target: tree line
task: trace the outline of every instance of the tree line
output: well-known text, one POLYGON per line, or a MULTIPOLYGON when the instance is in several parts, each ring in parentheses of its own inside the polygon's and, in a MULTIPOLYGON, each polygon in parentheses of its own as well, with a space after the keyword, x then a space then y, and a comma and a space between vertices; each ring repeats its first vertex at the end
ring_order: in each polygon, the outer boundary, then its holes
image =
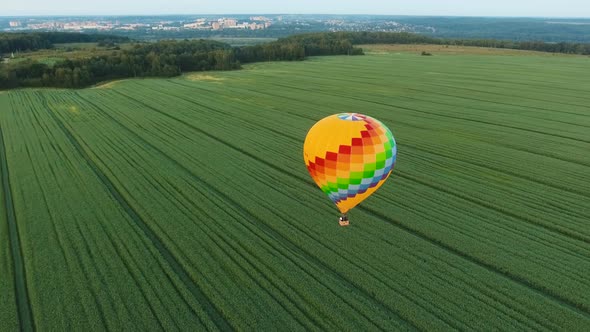
POLYGON ((0 54, 5 53, 32 51, 43 49, 50 49, 54 47, 54 44, 63 43, 89 43, 93 42, 121 43, 130 41, 128 37, 102 34, 87 34, 79 33, 57 32, 39 32, 37 33, 0 33, 0 54))
MULTIPOLYGON (((80 88, 108 80, 133 77, 171 77, 187 71, 228 70, 238 69, 245 63, 268 61, 293 61, 302 60, 309 56, 336 55, 362 55, 363 51, 353 45, 366 44, 431 44, 472 46, 504 48, 566 53, 590 54, 590 44, 563 43, 523 42, 492 40, 475 40, 439 39, 410 33, 359 32, 337 32, 333 33, 313 33, 289 36, 273 42, 251 46, 233 47, 221 42, 209 40, 167 40, 151 43, 136 43, 130 49, 113 50, 110 54, 84 58, 65 59, 52 65, 30 60, 0 64, 0 88, 6 89, 21 87, 55 87, 80 88)), ((69 37, 56 34, 51 40, 74 42, 69 37)), ((82 38, 97 38, 96 35, 82 38)), ((75 34, 78 38, 85 35, 75 34)))
POLYGON ((274 42, 252 46, 232 47, 225 43, 209 40, 168 40, 151 43, 136 43, 130 49, 113 50, 110 54, 85 58, 67 59, 51 65, 31 60, 12 62, 0 65, 0 87, 5 89, 23 87, 53 87, 80 88, 108 80, 133 77, 171 77, 187 71, 230 70, 238 69, 245 63, 268 61, 297 61, 313 55, 362 54, 362 50, 354 48, 350 42, 326 35, 325 38, 320 36, 303 40, 291 38, 282 39, 274 42))
MULTIPOLYGON (((590 43, 571 43, 567 42, 551 43, 540 41, 519 41, 488 39, 459 39, 437 38, 419 34, 400 32, 402 33, 379 32, 335 32, 333 38, 348 40, 354 45, 365 44, 425 44, 446 45, 469 46, 510 49, 527 50, 555 53, 590 55, 590 43)), ((310 34, 306 35, 297 35, 292 37, 306 39, 314 36, 318 34, 310 34)))
POLYGON ((156 77, 167 77, 179 75, 183 71, 227 70, 239 68, 239 64, 235 59, 233 51, 229 45, 213 41, 162 41, 157 43, 145 44, 136 44, 128 50, 118 50, 106 55, 95 56, 90 58, 82 58, 66 59, 52 65, 30 60, 26 60, 15 63, 10 63, 0 66, 0 88, 33 87, 51 87, 82 88, 103 81, 122 78, 151 76, 156 77))

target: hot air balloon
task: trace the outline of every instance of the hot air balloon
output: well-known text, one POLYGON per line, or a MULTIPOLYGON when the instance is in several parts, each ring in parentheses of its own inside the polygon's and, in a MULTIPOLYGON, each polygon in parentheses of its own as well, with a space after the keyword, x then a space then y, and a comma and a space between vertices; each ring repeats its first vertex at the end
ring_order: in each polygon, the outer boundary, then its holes
POLYGON ((371 195, 386 181, 393 169, 396 161, 397 149, 394 138, 390 130, 380 121, 369 116, 356 113, 342 113, 329 116, 319 121, 309 130, 304 143, 304 158, 308 171, 315 182, 320 188, 336 205, 341 213, 339 222, 342 227, 349 224, 347 212, 371 195))

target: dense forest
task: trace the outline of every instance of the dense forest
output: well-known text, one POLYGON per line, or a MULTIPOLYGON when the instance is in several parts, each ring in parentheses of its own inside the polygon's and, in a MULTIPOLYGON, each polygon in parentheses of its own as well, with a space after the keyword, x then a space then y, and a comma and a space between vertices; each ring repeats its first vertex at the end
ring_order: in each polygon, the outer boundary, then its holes
POLYGON ((171 77, 187 71, 228 70, 239 69, 243 63, 266 61, 284 61, 303 60, 306 56, 347 54, 352 55, 362 54, 362 50, 353 48, 352 44, 345 39, 333 38, 328 33, 325 37, 311 38, 303 40, 288 38, 269 43, 252 46, 234 47, 224 43, 210 40, 169 40, 152 43, 136 43, 130 49, 116 50, 109 54, 87 58, 69 59, 51 65, 30 60, 0 65, 0 88, 35 87, 59 87, 74 88, 85 87, 106 80, 131 77, 171 77))
MULTIPOLYGON (((540 41, 518 41, 487 39, 446 39, 429 37, 424 35, 411 33, 364 32, 337 32, 333 34, 333 38, 348 40, 354 45, 365 44, 425 44, 448 45, 470 46, 527 50, 556 53, 577 54, 590 55, 590 43, 569 43, 565 42, 553 43, 548 43, 540 41)), ((317 34, 294 35, 291 38, 306 40, 312 38, 317 38, 317 34)))
POLYGON ((590 42, 590 20, 577 18, 547 18, 513 17, 424 17, 408 16, 394 18, 396 22, 412 26, 433 27, 433 31, 423 31, 424 34, 439 38, 468 39, 497 39, 519 41, 537 40, 547 42, 558 43, 563 41, 570 42, 586 43, 590 42))
MULTIPOLYGON (((0 65, 0 88, 4 89, 22 87, 56 87, 77 88, 84 87, 106 80, 133 77, 170 77, 188 71, 227 70, 239 69, 241 64, 264 61, 287 61, 302 60, 308 56, 335 55, 363 55, 362 49, 353 46, 363 44, 429 44, 473 46, 516 49, 579 54, 590 54, 590 44, 565 43, 522 42, 494 40, 452 39, 439 39, 411 33, 349 32, 324 33, 297 34, 273 42, 252 46, 232 47, 227 44, 210 40, 167 40, 151 43, 135 43, 129 48, 115 49, 110 53, 104 55, 63 60, 54 64, 48 64, 28 59, 14 63, 4 63, 0 65)), ((19 40, 20 45, 30 44, 29 49, 44 47, 52 47, 54 43, 77 42, 100 42, 110 44, 127 40, 111 36, 55 33, 48 34, 17 35, 12 39, 0 34, 0 40, 19 40)), ((9 48, 5 53, 14 50, 9 48)))

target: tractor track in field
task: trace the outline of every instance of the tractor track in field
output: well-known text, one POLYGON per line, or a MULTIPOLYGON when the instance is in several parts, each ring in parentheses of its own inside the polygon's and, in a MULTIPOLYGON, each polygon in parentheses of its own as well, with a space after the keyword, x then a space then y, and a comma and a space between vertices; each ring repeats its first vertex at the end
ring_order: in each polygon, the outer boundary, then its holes
MULTIPOLYGON (((354 283, 342 276, 328 265, 308 251, 301 248, 295 243, 262 221, 256 225, 272 238, 276 238, 281 239, 283 244, 287 246, 289 251, 301 254, 306 257, 317 266, 331 273, 333 277, 347 284, 353 285, 363 296, 374 301, 382 309, 393 313, 415 329, 419 329, 413 322, 375 298, 364 289, 360 288, 354 283)), ((135 134, 135 136, 159 152, 164 156, 210 191, 215 193, 226 201, 230 202, 240 214, 246 216, 248 220, 261 220, 234 199, 204 181, 190 170, 167 154, 135 134)), ((152 110, 157 113, 170 118, 228 147, 246 155, 253 159, 262 163, 282 173, 286 173, 279 167, 271 164, 243 150, 184 121, 161 111, 145 103, 125 94, 118 92, 121 95, 152 110)), ((369 321, 379 327, 379 325, 373 322, 369 316, 362 315, 369 321)), ((309 275, 320 283, 323 284, 316 276, 309 275)), ((312 185, 311 179, 304 181, 312 185)), ((126 130, 130 130, 124 126, 126 130)), ((346 299, 341 299, 346 302, 346 299)))
MULTIPOLYGON (((200 87, 188 85, 174 80, 167 80, 167 82, 189 89, 197 89, 205 92, 210 93, 210 91, 206 89, 200 87)), ((263 126, 263 128, 289 138, 297 142, 301 141, 302 137, 298 137, 291 135, 285 133, 271 128, 267 126, 263 126)), ((288 114, 302 119, 311 120, 314 124, 318 119, 312 116, 307 116, 304 114, 300 114, 286 111, 288 114)), ((199 103, 194 100, 188 99, 177 95, 173 95, 188 102, 214 111, 219 111, 209 106, 207 106, 199 103)), ((241 118, 240 119, 257 126, 261 125, 254 121, 249 121, 245 119, 241 118)), ((147 86, 141 84, 142 87, 152 90, 152 91, 161 92, 147 86)), ((252 90, 243 89, 250 92, 255 92, 259 94, 263 94, 262 93, 252 90)), ((227 115, 234 116, 236 115, 229 114, 227 115)), ((252 104, 252 101, 247 103, 252 104)), ((240 103, 246 103, 245 101, 240 103)))
POLYGON ((438 191, 441 191, 472 203, 492 210, 498 213, 520 220, 543 229, 546 231, 557 233, 565 237, 579 241, 585 244, 590 244, 590 239, 586 236, 577 234, 570 231, 558 228, 548 224, 536 221, 532 218, 502 209, 491 203, 486 202, 482 200, 469 195, 460 193, 452 189, 447 189, 435 184, 430 183, 426 181, 418 179, 416 177, 405 174, 400 174, 398 171, 397 175, 408 180, 422 184, 438 191))
MULTIPOLYGON (((274 169, 282 173, 286 172, 283 169, 262 159, 251 153, 233 145, 229 142, 213 135, 200 129, 189 123, 183 120, 165 113, 143 102, 125 94, 117 91, 117 93, 143 106, 151 109, 156 112, 176 121, 183 124, 188 127, 199 132, 208 137, 227 146, 232 149, 237 151, 274 169)), ((315 183, 311 179, 307 180, 301 177, 296 176, 297 178, 315 187, 315 183)), ((295 176, 294 174, 286 173, 291 176, 295 176)))
MULTIPOLYGON (((527 110, 526 111, 533 114, 526 114, 526 118, 531 118, 538 119, 551 122, 555 122, 573 126, 586 128, 590 128, 590 126, 571 122, 536 116, 537 114, 527 110)), ((448 102, 443 102, 439 100, 433 100, 421 99, 413 97, 407 96, 401 96, 397 98, 401 98, 406 99, 412 101, 425 102, 436 105, 442 105, 447 106, 452 108, 461 107, 457 104, 455 104, 448 102)), ((506 111, 492 110, 484 108, 471 106, 470 109, 475 110, 482 112, 493 113, 500 113, 509 115, 513 115, 513 113, 506 111)), ((556 111, 552 112, 546 111, 546 113, 542 113, 540 114, 568 113, 566 112, 560 112, 556 111)), ((576 116, 582 116, 578 113, 575 113, 576 116)), ((526 109, 523 105, 521 108, 526 109)))
POLYGON ((44 98, 44 105, 48 113, 58 126, 75 149, 82 157, 90 168, 100 181, 106 188, 113 198, 136 224, 150 241, 168 264, 172 271, 174 271, 184 285, 199 303, 214 323, 220 330, 226 331, 234 329, 229 324, 219 309, 210 300, 203 292, 198 285, 194 283, 189 274, 178 260, 159 238, 156 234, 147 224, 118 190, 114 184, 91 158, 71 132, 57 116, 50 110, 44 98))
MULTIPOLYGON (((590 310, 584 306, 559 295, 557 295, 534 284, 520 276, 504 271, 500 268, 486 262, 480 260, 476 257, 470 255, 437 240, 429 236, 411 228, 399 222, 395 222, 375 211, 361 207, 364 211, 388 222, 407 232, 424 240, 442 249, 466 260, 478 266, 502 276, 516 283, 529 289, 534 292, 566 307, 582 315, 587 318, 590 318, 590 310)), ((158 110, 147 104, 136 99, 119 92, 120 94, 153 110, 159 113, 176 120, 204 134, 209 137, 222 143, 252 158, 261 162, 278 171, 311 184, 311 182, 278 167, 267 162, 248 152, 236 147, 225 141, 189 124, 182 120, 158 110)))
MULTIPOLYGON (((334 96, 353 99, 361 101, 390 107, 394 107, 414 112, 418 112, 441 117, 455 118, 459 120, 478 122, 487 125, 505 127, 512 129, 527 131, 531 131, 537 134, 552 136, 557 136, 555 135, 514 126, 510 126, 472 119, 460 117, 443 115, 436 113, 428 112, 402 106, 398 106, 376 101, 372 101, 343 95, 331 94, 334 96)), ((530 150, 512 146, 510 148, 518 151, 522 151, 566 162, 572 163, 577 165, 590 167, 590 163, 583 162, 575 159, 567 158, 549 153, 541 153, 537 151, 530 150)), ((284 96, 270 93, 271 92, 266 91, 262 93, 258 91, 243 88, 242 90, 254 93, 263 94, 275 97, 283 98, 299 102, 304 102, 299 99, 284 96)), ((588 142, 570 137, 557 135, 560 138, 588 143, 588 142)), ((309 92, 312 90, 282 85, 284 87, 298 89, 309 92)), ((586 196, 587 194, 569 188, 567 189, 586 196)), ((317 121, 317 119, 310 117, 303 117, 312 120, 317 121)), ((175 83, 186 87, 190 86, 180 83, 175 83)), ((289 113, 293 115, 300 116, 299 114, 289 113)), ((519 177, 526 178, 522 175, 516 175, 519 177)), ((418 99, 407 97, 403 97, 409 99, 418 99)), ((435 102, 428 101, 428 102, 435 103, 435 102)), ((535 182, 539 182, 536 179, 535 182)), ((483 111, 489 111, 487 110, 482 110, 483 111)))
MULTIPOLYGON (((415 236, 417 236, 441 248, 481 267, 489 271, 497 273, 518 284, 526 287, 538 294, 548 298, 582 315, 586 318, 590 319, 590 308, 582 304, 577 303, 554 292, 543 288, 516 274, 504 271, 490 263, 481 260, 476 257, 463 252, 457 249, 418 230, 412 228, 399 221, 385 215, 375 210, 367 208, 359 205, 358 208, 391 224, 415 236)), ((430 184, 402 174, 398 172, 397 176, 415 182, 425 185, 430 187, 430 184)), ((437 187, 431 187, 435 190, 442 190, 437 187)))
MULTIPOLYGON (((584 306, 546 290, 515 274, 503 271, 499 268, 488 263, 482 261, 477 258, 462 252, 444 243, 440 243, 435 239, 425 234, 420 233, 400 223, 396 223, 390 221, 390 223, 397 225, 402 229, 427 241, 466 260, 495 273, 503 276, 516 283, 526 287, 537 293, 565 306, 587 317, 590 317, 590 310, 584 306)), ((250 157, 263 163, 281 172, 290 176, 294 176, 305 182, 311 182, 306 180, 267 162, 246 151, 232 146, 226 142, 205 132, 202 132, 206 135, 236 149, 250 157)), ((201 132, 201 130, 175 117, 164 114, 201 132)), ((122 93, 118 92, 122 95, 153 109, 151 106, 134 99, 122 93)), ((379 214, 365 208, 360 208, 378 217, 379 214)), ((577 239, 585 242, 585 239, 577 239)), ((562 234, 568 236, 572 234, 562 234)), ((155 111, 162 113, 160 110, 155 111)))
MULTIPOLYGON (((174 97, 185 101, 192 104, 224 115, 230 117, 236 117, 232 114, 219 109, 216 109, 197 102, 182 96, 183 95, 167 94, 174 97)), ((287 137, 295 141, 301 139, 301 137, 296 137, 266 126, 261 125, 255 121, 250 120, 239 117, 240 120, 255 126, 263 128, 269 131, 282 136, 287 137)), ((171 83, 185 87, 189 87, 182 84, 174 81, 168 81, 171 83)), ((153 91, 157 91, 148 87, 145 87, 153 91)))
MULTIPOLYGON (((559 134, 543 132, 539 130, 531 129, 505 124, 497 123, 465 117, 450 115, 445 115, 433 112, 425 111, 407 107, 376 101, 355 97, 348 95, 327 92, 323 92, 324 94, 342 98, 346 98, 368 103, 397 108, 406 110, 445 118, 450 118, 465 121, 485 124, 488 125, 524 131, 579 142, 590 143, 590 140, 571 137, 559 134)), ((303 88, 299 88, 287 85, 277 83, 276 86, 280 86, 285 88, 299 90, 307 92, 313 92, 313 90, 303 88)), ((536 107, 532 107, 499 102, 492 102, 498 104, 531 108, 555 112, 553 110, 536 107)), ((456 96, 410 88, 405 88, 408 90, 426 93, 431 93, 451 97, 456 97, 456 96)), ((491 101, 482 100, 474 98, 462 97, 461 98, 470 100, 488 102, 492 103, 491 101)), ((267 92, 265 93, 278 97, 283 97, 279 95, 274 95, 267 92)), ((589 164, 577 163, 586 166, 590 166, 589 164)))
MULTIPOLYGON (((225 247, 218 245, 219 249, 237 265, 243 273, 249 275, 252 280, 286 311, 291 313, 293 318, 300 324, 309 329, 309 325, 304 322, 299 320, 298 316, 292 313, 275 295, 264 288, 261 283, 250 270, 237 260, 231 257, 228 247, 243 259, 249 263, 252 267, 258 273, 280 293, 287 298, 288 297, 273 280, 269 279, 250 259, 241 254, 239 250, 232 246, 232 242, 227 240, 210 228, 204 231, 208 238, 215 242, 220 241, 224 243, 225 247)), ((187 172, 191 177, 196 178, 196 176, 166 154, 160 149, 154 146, 132 130, 126 126, 102 108, 82 96, 77 96, 90 105, 98 112, 102 114, 111 121, 116 124, 122 129, 130 134, 139 141, 145 144, 164 156, 180 168, 187 172)), ((326 329, 326 326, 322 325, 320 321, 310 316, 305 312, 305 308, 296 303, 292 304, 311 322, 313 322, 313 328, 318 328, 320 325, 322 329, 326 329)), ((192 201, 191 197, 186 196, 181 193, 186 201, 192 201)), ((184 204, 179 203, 186 211, 191 209, 184 204)), ((201 210, 202 215, 208 215, 208 212, 201 210)), ((199 178, 200 182, 206 184, 203 180, 199 178)), ((200 209, 198 205, 195 205, 196 209, 200 209)), ((225 208, 218 205, 221 210, 225 208)), ((187 217, 190 215, 183 211, 187 217)))
MULTIPOLYGON (((590 238, 588 235, 577 233, 568 229, 563 229, 550 224, 536 221, 532 218, 502 209, 491 203, 486 202, 467 195, 461 194, 450 189, 443 189, 428 183, 429 186, 448 193, 484 207, 489 208, 501 214, 507 215, 544 229, 544 230, 557 233, 563 236, 588 244, 590 244, 590 238)), ((533 182, 553 188, 566 191, 567 190, 546 182, 533 179, 526 176, 519 175, 515 172, 500 170, 494 167, 484 166, 477 162, 461 160, 438 153, 429 151, 426 149, 419 148, 414 146, 408 146, 412 149, 455 160, 472 165, 486 168, 533 182)), ((570 189, 570 191, 581 196, 588 197, 587 193, 584 193, 570 189)))
POLYGON ((14 266, 14 275, 16 302, 18 313, 19 323, 21 331, 34 331, 35 329, 33 314, 27 287, 26 278, 26 271, 24 263, 18 228, 10 183, 8 164, 7 160, 6 147, 3 136, 2 128, 0 126, 0 158, 2 178, 2 183, 4 198, 3 204, 6 216, 8 222, 10 249, 14 266))
MULTIPOLYGON (((417 88, 405 87, 398 87, 402 89, 421 92, 428 94, 431 94, 460 99, 472 100, 496 104, 501 104, 507 106, 517 107, 524 108, 540 110, 555 113, 561 113, 581 116, 588 117, 588 114, 560 110, 560 111, 552 109, 535 106, 516 104, 501 102, 494 101, 483 99, 472 98, 450 94, 448 94, 432 91, 422 90, 417 88)), ((355 77, 355 80, 345 79, 339 79, 340 81, 344 81, 354 83, 358 83, 355 77)), ((303 88, 298 88, 302 90, 317 92, 317 90, 310 90, 303 88)), ((287 87, 297 88, 290 86, 278 84, 274 84, 277 85, 287 87)), ((319 77, 315 76, 312 78, 319 79, 324 79, 324 77, 319 77)), ((581 105, 577 105, 577 107, 585 107, 581 105)))
MULTIPOLYGON (((485 93, 496 95, 500 97, 512 97, 519 98, 523 100, 542 101, 555 104, 554 100, 535 99, 528 97, 524 97, 516 95, 504 94, 499 92, 489 91, 483 91, 470 88, 466 88, 459 86, 450 86, 438 83, 421 83, 421 85, 430 86, 437 86, 444 87, 452 89, 464 89, 476 92, 485 93)), ((535 106, 526 105, 507 103, 501 103, 507 105, 518 107, 535 109, 567 114, 583 116, 588 116, 588 114, 567 111, 559 110, 561 111, 535 106)), ((461 96, 430 91, 430 93, 452 97, 463 99, 470 99, 461 96)), ((572 106, 577 107, 587 107, 586 105, 578 104, 564 103, 564 105, 572 106)), ((486 101, 489 103, 496 103, 498 102, 483 99, 479 101, 486 101)), ((404 87, 401 89, 418 90, 417 88, 404 87)), ((319 79, 326 79, 323 77, 315 76, 312 78, 319 79)), ((357 82, 349 79, 345 81, 352 82, 357 82)), ((366 81, 362 83, 367 85, 370 83, 366 81)), ((558 95, 556 96, 560 97, 563 95, 558 95)), ((580 94, 584 91, 579 91, 580 94)), ((425 92, 427 91, 421 90, 419 90, 425 92)))
MULTIPOLYGON (((435 83, 422 83, 427 86, 442 87, 452 89, 464 90, 469 91, 485 94, 489 94, 494 95, 501 97, 509 97, 518 98, 524 100, 536 101, 540 101, 548 103, 555 103, 555 100, 539 99, 527 97, 524 97, 521 95, 504 94, 502 93, 491 91, 484 91, 472 88, 465 87, 459 86, 450 86, 445 84, 435 83)), ((587 105, 576 104, 561 102, 559 104, 577 107, 587 107, 587 105)), ((530 106, 522 106, 525 107, 532 107, 530 106)), ((552 111, 555 112, 557 111, 552 111)))
MULTIPOLYGON (((360 206, 361 209, 368 213, 378 217, 394 225, 403 230, 421 238, 422 239, 458 256, 487 270, 503 276, 512 281, 520 285, 528 288, 538 294, 548 298, 570 309, 583 315, 590 319, 590 309, 571 300, 544 289, 517 275, 503 271, 499 268, 470 255, 439 241, 425 234, 423 234, 399 222, 394 221, 375 211, 360 206)), ((233 148, 246 155, 267 165, 272 168, 290 176, 296 177, 305 182, 312 183, 304 179, 267 162, 246 151, 232 146, 232 145, 181 120, 168 114, 163 113, 147 104, 119 92, 122 95, 162 114, 178 121, 204 134, 209 137, 233 148)))
MULTIPOLYGON (((528 87, 532 90, 536 90, 541 87, 545 88, 556 89, 556 86, 536 85, 526 84, 522 82, 514 82, 498 80, 485 79, 481 77, 477 77, 478 81, 487 82, 507 84, 516 85, 520 87, 524 85, 528 87)), ((459 82, 465 83, 464 78, 473 79, 473 77, 453 74, 454 77, 448 76, 450 74, 445 72, 446 77, 444 82, 457 82, 457 76, 462 77, 459 82)), ((560 87, 558 89, 575 92, 574 97, 583 98, 579 95, 585 93, 588 91, 576 89, 571 89, 560 87)), ((561 111, 554 110, 556 112, 575 115, 588 116, 587 114, 579 113, 575 112, 561 111)), ((401 76, 397 76, 398 79, 410 79, 414 77, 399 75, 401 76)), ((325 79, 325 77, 308 75, 307 77, 318 79, 325 79)), ((560 94, 555 94, 556 97, 573 97, 569 94, 564 95, 560 94)), ((348 79, 342 79, 343 81, 358 83, 358 76, 356 81, 348 79)), ((488 87, 498 88, 498 84, 493 84, 484 86, 488 87)), ((365 85, 370 85, 370 81, 362 81, 361 83, 365 85)), ((587 107, 585 105, 575 104, 571 106, 587 107)), ((372 77, 361 77, 370 80, 375 79, 372 77)), ((501 93, 495 92, 495 94, 502 95, 501 93)), ((533 100, 530 97, 525 99, 533 100)), ((555 103, 551 99, 549 102, 555 103)), ((503 95, 507 97, 511 95, 503 95)), ((462 88, 460 87, 452 87, 455 88, 462 88)), ((546 84, 546 81, 542 82, 546 84)))

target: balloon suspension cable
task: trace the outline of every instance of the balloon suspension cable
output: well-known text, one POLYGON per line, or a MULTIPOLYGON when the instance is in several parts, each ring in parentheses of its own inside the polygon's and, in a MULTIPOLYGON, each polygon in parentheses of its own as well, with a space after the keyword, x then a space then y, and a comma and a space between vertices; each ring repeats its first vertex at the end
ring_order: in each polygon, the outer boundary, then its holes
POLYGON ((349 224, 349 220, 347 214, 343 213, 342 213, 339 219, 339 222, 340 226, 348 226, 349 224))

